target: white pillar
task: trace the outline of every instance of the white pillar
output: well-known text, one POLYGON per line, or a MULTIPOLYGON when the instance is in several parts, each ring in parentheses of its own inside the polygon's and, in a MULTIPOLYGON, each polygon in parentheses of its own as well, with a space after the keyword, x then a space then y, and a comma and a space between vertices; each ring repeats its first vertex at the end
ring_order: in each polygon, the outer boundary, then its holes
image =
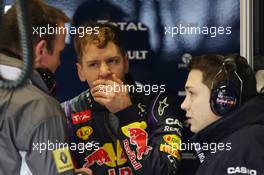
POLYGON ((245 57, 248 61, 249 65, 253 68, 254 62, 253 63, 254 53, 254 43, 253 38, 254 40, 253 33, 253 0, 240 0, 240 55, 245 57))

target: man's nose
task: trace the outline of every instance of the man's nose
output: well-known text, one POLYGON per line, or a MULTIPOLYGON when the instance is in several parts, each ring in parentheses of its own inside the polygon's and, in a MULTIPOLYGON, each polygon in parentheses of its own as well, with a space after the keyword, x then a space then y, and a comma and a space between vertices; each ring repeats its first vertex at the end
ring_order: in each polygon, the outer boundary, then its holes
POLYGON ((186 112, 188 108, 188 102, 187 95, 184 100, 181 104, 181 109, 185 110, 186 112))
POLYGON ((111 71, 108 65, 104 62, 100 65, 99 74, 99 78, 107 78, 110 74, 111 76, 111 71))

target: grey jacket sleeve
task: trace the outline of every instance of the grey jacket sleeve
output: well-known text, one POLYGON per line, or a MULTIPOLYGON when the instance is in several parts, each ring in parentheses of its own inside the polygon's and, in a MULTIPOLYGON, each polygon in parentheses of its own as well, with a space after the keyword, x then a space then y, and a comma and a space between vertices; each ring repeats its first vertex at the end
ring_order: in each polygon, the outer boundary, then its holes
POLYGON ((72 168, 72 163, 69 151, 63 149, 63 147, 67 145, 65 132, 64 128, 64 124, 61 117, 55 117, 47 120, 43 122, 35 128, 29 136, 31 137, 31 145, 26 153, 25 159, 28 166, 31 172, 35 175, 41 174, 42 175, 58 175, 56 174, 70 175, 74 174, 72 168), (58 161, 58 165, 56 165, 55 160, 58 161), (59 152, 56 157, 56 152, 59 152))
POLYGON ((62 109, 58 102, 55 99, 47 97, 43 98, 29 102, 21 111, 23 111, 23 118, 18 125, 22 128, 17 131, 21 133, 18 133, 16 137, 16 144, 19 150, 25 152, 25 161, 28 167, 32 174, 37 175, 58 175, 56 174, 70 175, 74 174, 73 171, 73 166, 71 158, 69 151, 62 149, 68 146, 67 139, 67 134, 65 128, 66 123, 62 109))

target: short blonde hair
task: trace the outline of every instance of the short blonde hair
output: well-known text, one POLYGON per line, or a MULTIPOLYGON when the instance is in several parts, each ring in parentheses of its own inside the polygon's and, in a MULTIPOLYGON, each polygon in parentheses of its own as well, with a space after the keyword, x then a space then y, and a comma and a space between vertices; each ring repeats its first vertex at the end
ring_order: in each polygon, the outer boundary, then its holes
POLYGON ((74 40, 74 44, 75 50, 77 54, 78 62, 81 63, 81 59, 85 51, 85 47, 86 47, 88 43, 92 43, 96 45, 99 48, 105 48, 108 42, 113 42, 119 49, 123 57, 124 55, 125 57, 126 53, 123 43, 123 36, 121 30, 117 27, 113 25, 106 23, 103 24, 99 23, 87 23, 87 24, 80 26, 85 28, 88 27, 97 28, 99 32, 94 32, 90 34, 85 33, 85 35, 83 36, 75 35, 74 40))

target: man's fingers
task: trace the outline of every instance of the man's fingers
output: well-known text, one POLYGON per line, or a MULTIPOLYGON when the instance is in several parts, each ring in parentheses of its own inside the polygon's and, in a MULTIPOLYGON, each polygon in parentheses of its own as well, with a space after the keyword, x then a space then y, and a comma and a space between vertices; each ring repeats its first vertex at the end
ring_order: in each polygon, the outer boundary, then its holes
POLYGON ((97 79, 99 80, 95 80, 92 84, 93 87, 100 85, 106 85, 106 82, 109 80, 101 79, 97 79))
POLYGON ((102 98, 108 98, 112 96, 112 93, 110 92, 103 92, 97 91, 93 93, 92 94, 93 98, 99 97, 102 98))
POLYGON ((91 93, 93 97, 97 95, 102 96, 106 98, 107 96, 112 95, 115 93, 119 91, 116 87, 116 89, 112 86, 105 86, 101 85, 103 86, 98 86, 94 88, 91 89, 91 93))
POLYGON ((109 99, 100 97, 94 97, 94 100, 102 105, 104 105, 104 106, 109 103, 109 99))
POLYGON ((100 84, 100 85, 92 87, 91 89, 91 93, 94 93, 98 91, 101 92, 106 92, 106 90, 107 86, 102 84, 100 84))
POLYGON ((93 87, 101 85, 107 85, 105 86, 109 85, 112 85, 113 87, 114 84, 119 85, 119 83, 109 79, 110 80, 106 80, 100 79, 99 80, 95 80, 92 85, 93 87))
POLYGON ((118 78, 117 77, 114 73, 112 76, 113 81, 121 85, 124 83, 118 78))
POLYGON ((110 81, 106 83, 108 84, 100 84, 91 88, 91 93, 94 93, 98 91, 100 92, 111 93, 116 93, 127 92, 127 90, 125 86, 109 80, 110 81))
POLYGON ((100 98, 107 98, 109 94, 105 92, 100 92, 98 91, 92 94, 93 98, 99 97, 100 98))
POLYGON ((117 85, 115 86, 119 85, 122 85, 123 83, 120 79, 119 80, 115 74, 112 75, 112 81, 111 79, 105 80, 107 79, 99 79, 94 81, 92 85, 94 87, 102 84, 103 85, 113 85, 111 86, 117 85))

